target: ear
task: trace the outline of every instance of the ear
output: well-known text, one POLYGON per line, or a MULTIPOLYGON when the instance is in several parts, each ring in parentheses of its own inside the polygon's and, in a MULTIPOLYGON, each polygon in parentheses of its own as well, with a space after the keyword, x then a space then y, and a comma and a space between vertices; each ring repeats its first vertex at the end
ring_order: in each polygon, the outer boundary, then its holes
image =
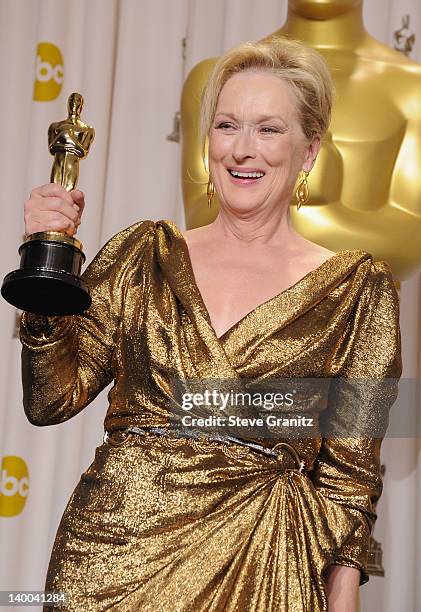
POLYGON ((310 172, 314 165, 321 146, 321 140, 319 136, 315 136, 308 146, 307 144, 306 156, 303 164, 302 169, 306 171, 306 172, 310 172))

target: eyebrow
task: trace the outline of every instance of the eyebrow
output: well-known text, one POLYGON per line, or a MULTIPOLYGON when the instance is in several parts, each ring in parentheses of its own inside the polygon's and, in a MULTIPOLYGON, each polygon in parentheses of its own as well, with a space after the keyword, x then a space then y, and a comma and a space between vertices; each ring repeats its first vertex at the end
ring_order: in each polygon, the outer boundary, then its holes
MULTIPOLYGON (((277 115, 258 115, 257 117, 257 121, 258 123, 269 120, 279 120, 286 126, 288 125, 287 124, 283 118, 277 115)), ((216 114, 215 119, 220 115, 227 116, 225 117, 229 117, 232 119, 237 120, 236 114, 221 111, 216 114)))

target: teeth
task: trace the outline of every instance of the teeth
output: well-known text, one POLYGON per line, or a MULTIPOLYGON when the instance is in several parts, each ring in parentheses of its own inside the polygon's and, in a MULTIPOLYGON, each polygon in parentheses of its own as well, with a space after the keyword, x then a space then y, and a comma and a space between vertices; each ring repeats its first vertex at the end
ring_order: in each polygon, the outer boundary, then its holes
POLYGON ((235 177, 246 178, 259 178, 264 176, 264 173, 260 172, 240 172, 232 170, 230 170, 231 175, 235 177))

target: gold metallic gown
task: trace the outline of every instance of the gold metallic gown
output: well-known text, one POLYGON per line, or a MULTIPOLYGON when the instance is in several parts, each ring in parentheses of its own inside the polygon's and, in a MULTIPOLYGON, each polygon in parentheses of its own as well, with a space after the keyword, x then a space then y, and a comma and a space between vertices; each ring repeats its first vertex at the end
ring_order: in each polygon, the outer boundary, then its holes
MULTIPOLYGON (((65 509, 53 547, 45 588, 70 594, 67 610, 85 612, 102 610, 172 612, 222 611, 293 612, 328 610, 323 570, 333 563, 359 568, 365 584, 369 534, 376 518, 374 505, 381 493, 380 438, 325 438, 297 439, 292 444, 306 470, 300 471, 287 450, 275 459, 236 444, 167 438, 150 433, 130 436, 121 445, 100 444, 90 467, 84 472, 65 509)), ((21 327, 24 409, 31 424, 42 426, 62 423, 81 411, 113 379, 105 425, 109 433, 130 426, 167 426, 172 378, 335 377, 400 378, 402 368, 398 296, 387 263, 373 260, 368 252, 340 251, 288 289, 257 306, 218 339, 196 283, 185 238, 172 222, 144 220, 119 233, 104 246, 83 275, 92 292, 93 304, 84 315, 58 318, 23 315, 21 327)), ((394 402, 394 394, 379 397, 368 392, 355 398, 355 420, 370 420, 394 402)))

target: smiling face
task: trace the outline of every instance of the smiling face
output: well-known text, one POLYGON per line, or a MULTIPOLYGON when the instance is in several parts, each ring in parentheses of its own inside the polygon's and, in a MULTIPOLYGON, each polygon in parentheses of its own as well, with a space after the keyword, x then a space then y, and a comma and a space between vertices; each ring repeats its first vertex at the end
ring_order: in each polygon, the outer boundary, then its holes
POLYGON ((309 143, 304 134, 298 119, 296 98, 289 84, 268 71, 255 72, 247 71, 232 76, 224 85, 219 96, 214 119, 209 134, 209 169, 222 206, 243 211, 289 204, 298 174, 302 170, 310 171, 317 156, 320 142, 318 138, 309 143))

